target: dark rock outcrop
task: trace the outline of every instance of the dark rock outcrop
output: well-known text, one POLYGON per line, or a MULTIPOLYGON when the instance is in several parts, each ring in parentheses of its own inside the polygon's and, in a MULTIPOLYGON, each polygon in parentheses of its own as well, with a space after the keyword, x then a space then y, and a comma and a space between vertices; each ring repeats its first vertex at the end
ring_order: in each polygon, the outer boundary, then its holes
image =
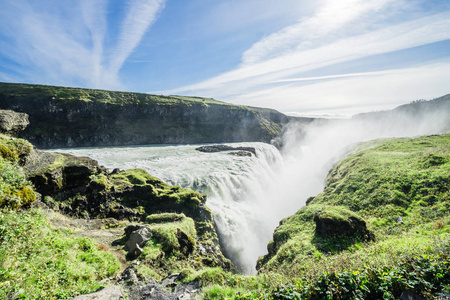
MULTIPOLYGON (((198 148, 194 149, 201 152, 210 153, 220 152, 227 151, 235 151, 237 150, 247 152, 256 155, 256 149, 253 147, 235 147, 227 145, 209 145, 207 146, 196 147, 198 148)), ((242 156, 242 152, 232 152, 234 153, 238 153, 242 156)))
POLYGON ((281 133, 283 125, 289 122, 290 118, 274 110, 233 105, 211 99, 191 97, 171 96, 160 96, 145 94, 69 88, 35 85, 0 83, 0 108, 28 113, 31 124, 21 135, 40 148, 153 144, 175 144, 254 141, 269 142, 281 133))
POLYGON ((25 113, 20 113, 10 110, 0 110, 0 133, 3 133, 11 135, 17 135, 19 132, 24 130, 29 124, 28 115, 25 113))
POLYGON ((341 208, 328 211, 326 210, 317 212, 314 216, 314 221, 316 225, 315 231, 318 236, 326 238, 330 237, 341 236, 352 236, 356 234, 365 235, 369 234, 366 225, 365 221, 358 216, 353 213, 349 211, 345 211, 341 208))

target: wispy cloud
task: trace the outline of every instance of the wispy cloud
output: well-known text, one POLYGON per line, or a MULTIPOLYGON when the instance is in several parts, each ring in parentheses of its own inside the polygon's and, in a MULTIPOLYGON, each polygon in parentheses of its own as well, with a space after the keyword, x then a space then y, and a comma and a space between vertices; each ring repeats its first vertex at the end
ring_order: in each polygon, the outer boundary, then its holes
POLYGON ((409 68, 399 69, 392 69, 384 71, 359 74, 353 74, 359 76, 349 76, 337 77, 332 80, 315 80, 310 84, 302 85, 295 82, 285 82, 275 87, 268 87, 234 97, 237 102, 255 106, 255 105, 276 108, 284 112, 305 112, 318 115, 329 113, 346 115, 374 110, 380 110, 393 108, 403 103, 422 98, 430 99, 444 95, 449 93, 450 61, 409 68))
POLYGON ((160 11, 164 6, 165 0, 129 0, 119 36, 110 38, 116 41, 117 46, 105 49, 105 39, 108 34, 112 34, 109 30, 107 21, 108 7, 108 1, 104 0, 88 1, 90 0, 72 1, 51 1, 46 3, 23 0, 18 0, 13 2, 6 3, 2 8, 0 26, 2 38, 0 51, 4 57, 8 57, 10 61, 4 65, 10 72, 16 73, 18 78, 33 82, 75 86, 103 88, 121 88, 119 72, 124 63, 140 42, 145 33, 157 18, 160 11))
MULTIPOLYGON (((280 95, 286 93, 292 95, 293 91, 307 91, 313 94, 313 89, 304 89, 305 81, 313 79, 330 80, 342 77, 367 77, 368 74, 342 74, 324 75, 320 78, 313 78, 303 75, 311 71, 370 56, 388 53, 450 39, 450 11, 424 14, 408 18, 402 10, 414 10, 407 1, 395 0, 364 1, 358 0, 346 0, 344 1, 327 1, 327 5, 308 18, 304 18, 297 23, 262 39, 247 50, 243 55, 242 64, 230 71, 201 82, 164 92, 170 94, 192 94, 203 95, 237 103, 274 107, 281 110, 312 109, 315 104, 311 102, 292 101, 293 105, 278 105, 283 101, 280 95), (395 22, 390 21, 386 14, 396 15, 395 22), (248 101, 255 100, 255 95, 266 100, 259 102, 248 101), (267 98, 264 92, 272 96, 267 98)), ((387 71, 390 66, 383 66, 387 71)))
MULTIPOLYGON (((366 14, 379 10, 393 2, 393 0, 374 0, 370 1, 352 0, 327 0, 318 10, 313 16, 303 18, 298 22, 266 37, 254 44, 251 48, 244 52, 242 60, 244 64, 250 64, 294 51, 304 50, 316 47, 325 40, 329 39, 329 35, 336 33, 366 14)), ((352 26, 351 31, 362 32, 365 28, 359 24, 359 26, 352 26)))
POLYGON ((131 0, 129 3, 128 12, 121 28, 119 42, 115 50, 114 55, 111 56, 110 70, 116 73, 122 66, 125 61, 139 43, 145 33, 157 18, 159 13, 164 7, 165 0, 148 0, 144 1, 140 0, 131 0))

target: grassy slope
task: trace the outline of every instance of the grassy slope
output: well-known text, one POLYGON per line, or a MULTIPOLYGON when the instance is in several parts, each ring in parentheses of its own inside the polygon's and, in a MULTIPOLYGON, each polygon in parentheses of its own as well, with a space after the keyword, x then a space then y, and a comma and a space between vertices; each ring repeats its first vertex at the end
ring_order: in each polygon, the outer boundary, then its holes
POLYGON ((114 256, 104 250, 88 238, 74 238, 67 232, 55 229, 50 225, 43 213, 37 210, 32 210, 27 212, 1 210, 0 215, 0 298, 7 299, 9 295, 16 294, 17 297, 28 299, 69 299, 76 295, 93 292, 101 286, 97 282, 113 275, 120 269, 120 264, 114 256))
POLYGON ((68 232, 55 229, 50 225, 45 215, 38 210, 22 211, 14 210, 35 200, 36 196, 31 183, 27 180, 21 167, 21 159, 31 151, 32 146, 25 140, 10 137, 6 135, 0 135, 0 265, 0 299, 6 299, 12 295, 21 298, 31 299, 42 298, 71 298, 76 295, 92 292, 99 287, 98 281, 112 275, 118 270, 120 265, 115 257, 97 246, 97 244, 86 238, 74 238, 69 236, 68 232))
POLYGON ((286 269, 290 276, 300 276, 311 271, 306 265, 313 265, 326 271, 341 267, 328 262, 335 260, 334 256, 321 260, 325 251, 351 257, 349 262, 344 264, 340 269, 350 267, 356 258, 371 264, 380 262, 369 258, 385 256, 388 263, 391 255, 393 260, 404 251, 421 253, 425 248, 434 243, 433 238, 441 235, 447 237, 450 233, 449 201, 450 197, 450 135, 424 137, 415 139, 400 139, 372 142, 359 146, 367 149, 344 159, 329 173, 326 188, 305 207, 292 216, 282 221, 273 237, 278 251, 262 269, 285 269, 282 267, 289 265, 286 269), (327 245, 327 241, 318 241, 314 233, 315 225, 312 219, 316 211, 323 210, 325 206, 343 206, 361 215, 366 220, 369 229, 375 233, 377 242, 364 245, 344 240, 339 241, 339 246, 327 245), (403 225, 395 222, 395 217, 403 217, 403 225))

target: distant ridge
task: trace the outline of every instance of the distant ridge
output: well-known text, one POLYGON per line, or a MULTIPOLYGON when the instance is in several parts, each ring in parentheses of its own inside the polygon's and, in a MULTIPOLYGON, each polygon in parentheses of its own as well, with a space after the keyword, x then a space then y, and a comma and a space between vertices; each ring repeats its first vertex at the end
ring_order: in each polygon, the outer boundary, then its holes
POLYGON ((390 116, 394 113, 405 113, 411 115, 415 115, 427 113, 440 111, 450 113, 450 94, 430 100, 417 100, 410 103, 399 106, 392 110, 373 112, 363 113, 352 116, 353 119, 366 118, 380 117, 385 116, 390 116))
POLYGON ((281 133, 283 126, 290 121, 289 117, 275 110, 229 104, 209 98, 177 96, 154 95, 138 93, 62 87, 12 83, 0 83, 0 109, 9 109, 29 114, 30 123, 29 127, 22 133, 22 137, 28 139, 39 148, 46 148, 156 144, 182 144, 232 142, 248 142, 252 141, 269 142, 281 133))

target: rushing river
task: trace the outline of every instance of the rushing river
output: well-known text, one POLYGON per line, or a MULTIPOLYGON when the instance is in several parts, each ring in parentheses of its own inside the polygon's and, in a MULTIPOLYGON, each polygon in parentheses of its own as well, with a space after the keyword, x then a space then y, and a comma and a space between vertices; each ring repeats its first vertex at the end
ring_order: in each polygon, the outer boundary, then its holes
POLYGON ((242 156, 230 155, 233 151, 210 153, 206 153, 195 150, 199 145, 163 145, 91 148, 59 149, 55 151, 68 153, 79 156, 87 156, 96 160, 102 165, 110 169, 118 168, 122 169, 141 168, 153 175, 172 185, 177 185, 207 194, 207 205, 213 212, 219 233, 226 255, 246 273, 254 273, 257 258, 266 253, 266 246, 271 239, 273 231, 280 219, 285 216, 279 213, 282 204, 280 200, 270 195, 272 187, 283 166, 283 160, 278 150, 273 146, 262 143, 245 143, 233 144, 229 143, 226 145, 252 147, 256 148, 256 156, 242 156))

